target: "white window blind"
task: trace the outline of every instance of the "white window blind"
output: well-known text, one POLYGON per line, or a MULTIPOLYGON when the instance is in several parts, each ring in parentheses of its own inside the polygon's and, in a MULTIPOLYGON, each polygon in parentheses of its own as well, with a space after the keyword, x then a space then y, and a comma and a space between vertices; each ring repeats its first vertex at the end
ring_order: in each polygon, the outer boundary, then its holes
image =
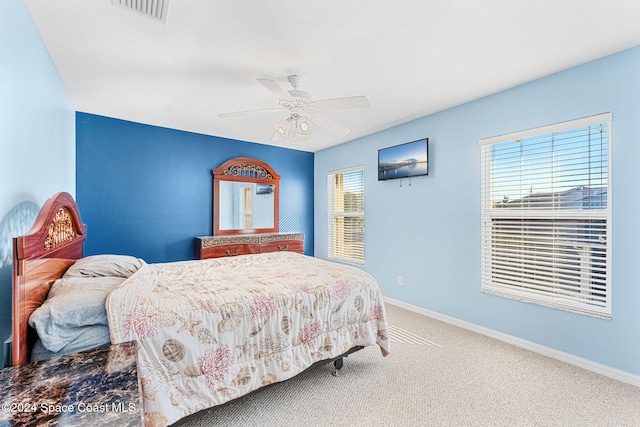
POLYGON ((489 293, 599 317, 611 318, 610 247, 609 230, 611 214, 609 171, 609 137, 611 114, 604 114, 480 141, 482 156, 482 290, 489 293))
POLYGON ((328 258, 340 261, 362 264, 364 263, 364 166, 359 166, 329 173, 328 178, 328 258))

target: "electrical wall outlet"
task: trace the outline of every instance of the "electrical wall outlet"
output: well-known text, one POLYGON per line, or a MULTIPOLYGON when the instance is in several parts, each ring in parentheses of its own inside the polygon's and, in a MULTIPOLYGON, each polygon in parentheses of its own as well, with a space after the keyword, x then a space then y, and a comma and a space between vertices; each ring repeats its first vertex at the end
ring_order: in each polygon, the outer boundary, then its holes
POLYGON ((397 278, 397 285, 402 286, 403 284, 403 277, 402 275, 398 275, 397 278))

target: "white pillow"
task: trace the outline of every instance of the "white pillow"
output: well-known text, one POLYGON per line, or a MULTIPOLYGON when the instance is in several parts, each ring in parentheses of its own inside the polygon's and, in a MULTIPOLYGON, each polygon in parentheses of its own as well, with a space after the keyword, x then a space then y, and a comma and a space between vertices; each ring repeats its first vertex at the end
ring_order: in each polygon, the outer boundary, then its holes
POLYGON ((126 255, 103 254, 99 255, 94 255, 82 258, 74 262, 63 275, 63 277, 124 277, 128 277, 139 269, 145 262, 141 259, 126 255))

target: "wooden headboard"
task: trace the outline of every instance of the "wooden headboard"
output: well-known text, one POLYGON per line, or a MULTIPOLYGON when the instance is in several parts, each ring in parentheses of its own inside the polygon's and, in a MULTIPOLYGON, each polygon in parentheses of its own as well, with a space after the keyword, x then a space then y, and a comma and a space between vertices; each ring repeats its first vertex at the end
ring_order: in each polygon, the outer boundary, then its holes
POLYGON ((62 275, 73 262, 83 256, 83 247, 86 236, 86 226, 82 223, 77 205, 71 195, 65 192, 59 192, 45 202, 40 211, 33 226, 26 234, 13 239, 13 292, 12 315, 12 362, 14 366, 27 363, 36 333, 29 327, 28 321, 31 314, 44 301, 53 282, 62 275))

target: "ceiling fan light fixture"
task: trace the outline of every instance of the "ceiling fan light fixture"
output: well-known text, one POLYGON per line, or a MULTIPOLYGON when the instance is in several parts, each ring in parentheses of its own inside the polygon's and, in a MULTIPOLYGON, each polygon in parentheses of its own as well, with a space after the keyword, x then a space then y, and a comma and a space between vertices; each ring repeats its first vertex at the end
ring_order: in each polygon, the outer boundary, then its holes
POLYGON ((277 124, 275 126, 276 132, 286 138, 289 134, 289 132, 293 124, 292 118, 291 117, 287 117, 277 124))
POLYGON ((296 121, 296 126, 295 139, 300 140, 307 139, 310 135, 313 129, 313 122, 303 117, 299 117, 296 121))
POLYGON ((306 139, 311 135, 307 134, 301 134, 297 132, 296 131, 294 138, 295 141, 307 140, 306 139))
POLYGON ((313 127, 313 123, 307 119, 303 118, 301 118, 297 120, 297 129, 299 133, 309 133, 312 131, 313 127))

